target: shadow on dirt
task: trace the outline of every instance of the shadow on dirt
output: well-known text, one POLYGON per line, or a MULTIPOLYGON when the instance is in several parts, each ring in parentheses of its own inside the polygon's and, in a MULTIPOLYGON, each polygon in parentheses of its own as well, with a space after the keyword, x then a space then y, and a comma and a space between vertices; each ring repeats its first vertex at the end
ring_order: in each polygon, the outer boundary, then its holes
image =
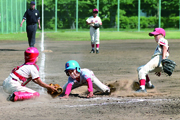
POLYGON ((25 50, 21 50, 11 49, 0 49, 0 51, 23 51, 25 50))

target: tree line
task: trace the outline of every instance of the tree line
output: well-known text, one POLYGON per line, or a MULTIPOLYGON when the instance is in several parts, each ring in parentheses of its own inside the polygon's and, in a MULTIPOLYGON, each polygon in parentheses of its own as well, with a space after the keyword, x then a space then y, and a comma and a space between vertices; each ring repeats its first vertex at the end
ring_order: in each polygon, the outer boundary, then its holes
MULTIPOLYGON (((57 28, 65 29, 69 28, 73 29, 75 28, 76 20, 76 0, 57 0, 57 9, 58 7, 57 14, 58 18, 57 19, 58 24, 57 28)), ((120 0, 120 28, 126 29, 127 28, 137 28, 138 20, 137 22, 138 16, 138 0, 120 0)), ((162 27, 179 27, 179 0, 162 0, 161 3, 161 19, 162 27)), ((143 28, 150 27, 154 27, 158 26, 159 6, 159 0, 141 0, 141 13, 145 13, 141 17, 141 27, 143 28)), ((117 26, 117 4, 118 4, 117 0, 99 0, 99 16, 101 17, 103 24, 102 28, 113 28, 117 26)), ((79 28, 88 28, 85 21, 90 16, 92 16, 92 8, 96 8, 97 2, 97 0, 79 0, 78 3, 78 20, 79 28)), ((54 28, 55 20, 55 0, 45 0, 44 3, 45 12, 44 16, 45 24, 45 28, 53 29, 54 28)), ((37 9, 41 12, 41 4, 42 6, 41 0, 37 0, 37 6, 36 4, 37 9)), ((28 4, 32 0, 27 0, 28 4)))

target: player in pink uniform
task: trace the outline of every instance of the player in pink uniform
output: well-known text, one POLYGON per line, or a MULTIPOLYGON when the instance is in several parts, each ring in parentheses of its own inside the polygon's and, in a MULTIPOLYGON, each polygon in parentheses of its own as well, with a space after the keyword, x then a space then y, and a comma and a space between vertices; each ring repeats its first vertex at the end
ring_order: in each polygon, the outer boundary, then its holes
POLYGON ((99 46, 100 42, 99 38, 100 34, 99 29, 98 27, 97 29, 93 27, 95 23, 96 25, 97 23, 101 25, 102 25, 102 21, 101 21, 100 17, 97 16, 98 12, 98 9, 93 9, 93 16, 89 17, 86 21, 87 25, 91 26, 90 27, 90 31, 91 41, 91 45, 92 49, 90 53, 95 53, 95 52, 94 48, 96 44, 96 52, 98 55, 99 51, 99 46))
POLYGON ((73 60, 68 61, 65 65, 65 71, 67 75, 68 77, 69 75, 68 81, 63 87, 63 93, 65 93, 66 94, 62 97, 59 98, 68 98, 72 88, 73 89, 74 89, 83 85, 87 85, 88 87, 89 95, 88 93, 87 98, 92 97, 93 97, 93 88, 94 88, 99 91, 104 93, 105 94, 110 94, 110 88, 99 81, 97 77, 94 75, 93 71, 92 71, 88 69, 81 69, 77 61, 73 60))
POLYGON ((154 88, 154 87, 149 78, 148 73, 151 72, 155 72, 156 75, 159 76, 161 75, 162 67, 162 62, 161 64, 162 59, 164 59, 168 58, 169 54, 168 50, 169 50, 168 42, 165 38, 165 36, 166 34, 164 29, 162 28, 155 28, 155 30, 154 31, 149 33, 149 36, 154 36, 154 38, 157 44, 158 44, 155 50, 154 54, 149 62, 145 65, 141 66, 137 69, 138 73, 138 77, 140 85, 140 88, 135 92, 146 92, 146 88, 150 88, 150 89, 154 88))
POLYGON ((37 48, 33 47, 28 47, 24 53, 25 58, 25 62, 24 64, 13 69, 9 76, 4 80, 3 85, 3 89, 6 93, 11 94, 7 99, 9 101, 18 101, 25 100, 37 97, 39 96, 39 93, 31 89, 26 87, 25 85, 29 83, 31 80, 35 83, 43 87, 53 91, 57 91, 56 90, 54 87, 50 86, 47 84, 41 81, 40 77, 39 76, 39 68, 36 64, 38 60, 38 58, 39 52, 37 48))

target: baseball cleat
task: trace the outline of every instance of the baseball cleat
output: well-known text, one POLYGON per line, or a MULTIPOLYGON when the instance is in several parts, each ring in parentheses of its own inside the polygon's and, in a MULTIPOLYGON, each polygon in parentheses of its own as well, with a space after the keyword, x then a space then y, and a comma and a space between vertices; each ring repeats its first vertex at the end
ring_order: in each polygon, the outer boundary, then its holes
POLYGON ((150 89, 154 89, 155 88, 154 85, 148 86, 146 83, 145 88, 150 89))
POLYGON ((136 89, 136 93, 146 93, 147 92, 145 88, 144 90, 140 87, 137 91, 136 89))
POLYGON ((100 53, 99 52, 99 50, 96 50, 96 54, 100 53))
POLYGON ((15 94, 13 92, 12 94, 8 96, 7 101, 14 101, 15 94))
POLYGON ((95 50, 93 49, 89 52, 91 53, 95 53, 95 50))

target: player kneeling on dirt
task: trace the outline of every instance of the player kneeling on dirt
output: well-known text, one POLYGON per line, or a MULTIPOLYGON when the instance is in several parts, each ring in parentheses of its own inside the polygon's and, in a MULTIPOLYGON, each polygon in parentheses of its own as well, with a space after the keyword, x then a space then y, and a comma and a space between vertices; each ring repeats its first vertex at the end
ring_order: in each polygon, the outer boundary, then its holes
POLYGON ((68 98, 72 88, 73 89, 74 89, 83 85, 87 85, 88 87, 89 95, 88 93, 87 98, 92 97, 93 97, 94 93, 93 95, 93 88, 95 88, 97 90, 106 94, 110 94, 110 88, 99 81, 97 77, 94 75, 93 71, 92 71, 88 69, 81 69, 77 61, 73 60, 68 61, 65 65, 65 71, 67 76, 70 76, 68 77, 68 81, 63 87, 63 93, 65 93, 66 94, 62 97, 59 98, 68 98))
POLYGON ((38 60, 38 58, 39 52, 37 48, 33 47, 29 47, 29 49, 28 47, 24 53, 25 61, 25 63, 24 64, 13 69, 9 76, 9 77, 6 78, 3 83, 3 90, 7 93, 12 94, 6 99, 9 101, 16 101, 25 100, 37 97, 39 96, 39 93, 29 88, 25 87, 25 85, 29 83, 31 80, 37 84, 52 91, 56 91, 56 89, 54 87, 50 86, 47 84, 41 81, 40 77, 39 76, 39 68, 36 64, 38 60))
POLYGON ((154 31, 149 33, 149 36, 154 36, 154 38, 156 42, 157 44, 158 42, 158 44, 155 50, 154 54, 151 59, 148 63, 142 66, 141 66, 137 69, 138 73, 138 77, 140 85, 140 88, 135 92, 146 92, 145 86, 147 88, 153 89, 154 87, 149 78, 148 75, 149 72, 156 72, 154 73, 158 76, 162 75, 161 74, 162 69, 163 71, 162 67, 163 67, 161 62, 162 62, 163 59, 167 59, 169 55, 169 51, 168 51, 169 49, 168 42, 165 38, 165 36, 166 34, 164 29, 162 28, 155 28, 155 30, 154 31))

